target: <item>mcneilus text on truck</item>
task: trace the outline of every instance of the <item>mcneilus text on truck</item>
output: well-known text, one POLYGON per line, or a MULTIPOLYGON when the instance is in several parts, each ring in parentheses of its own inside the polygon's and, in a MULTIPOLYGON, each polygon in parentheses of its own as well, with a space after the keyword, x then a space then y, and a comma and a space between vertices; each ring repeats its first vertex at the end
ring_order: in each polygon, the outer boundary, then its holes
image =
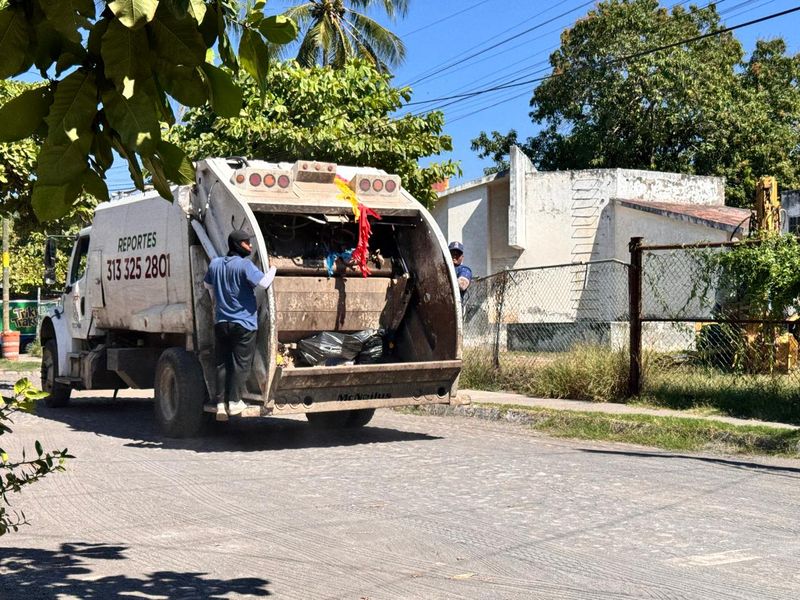
MULTIPOLYGON (((210 259, 227 252, 227 237, 233 229, 245 230, 253 239, 251 259, 262 272, 277 267, 275 281, 267 290, 257 289, 258 323, 255 357, 241 396, 248 405, 242 417, 305 414, 310 424, 343 428, 364 426, 378 407, 457 403, 457 381, 461 366, 461 301, 445 240, 428 211, 402 188, 398 177, 373 168, 358 168, 318 162, 273 163, 239 158, 209 158, 197 163, 195 184, 175 187, 171 203, 153 191, 122 197, 97 206, 91 227, 82 230, 74 244, 60 305, 46 314, 41 325, 42 383, 48 407, 67 407, 72 390, 138 388, 155 390, 155 417, 165 436, 198 436, 212 414, 203 406, 216 396, 212 299, 202 284, 210 259), (360 264, 350 256, 361 240, 360 264), (332 350, 323 340, 336 340, 341 351, 332 350)), ((45 258, 46 276, 52 280, 56 244, 49 239, 45 258)))

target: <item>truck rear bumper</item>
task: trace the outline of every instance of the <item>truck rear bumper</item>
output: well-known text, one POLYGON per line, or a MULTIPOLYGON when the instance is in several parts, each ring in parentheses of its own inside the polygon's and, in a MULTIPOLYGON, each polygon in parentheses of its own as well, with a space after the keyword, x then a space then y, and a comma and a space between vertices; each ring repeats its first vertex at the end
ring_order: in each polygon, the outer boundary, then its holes
MULTIPOLYGON (((454 385, 462 364, 461 360, 424 362, 316 367, 281 369, 277 372, 270 400, 258 407, 252 407, 247 411, 267 415, 294 414, 429 404, 454 404, 463 402, 456 397, 454 385)), ((257 398, 245 395, 245 399, 251 402, 257 398)))

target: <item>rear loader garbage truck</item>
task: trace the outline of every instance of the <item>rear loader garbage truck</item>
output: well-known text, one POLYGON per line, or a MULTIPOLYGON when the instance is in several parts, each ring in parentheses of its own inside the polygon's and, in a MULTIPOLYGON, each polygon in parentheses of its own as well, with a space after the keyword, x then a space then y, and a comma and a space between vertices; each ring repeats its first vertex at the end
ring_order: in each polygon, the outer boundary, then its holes
MULTIPOLYGON (((197 163, 195 184, 175 187, 171 203, 152 191, 124 197, 97 206, 91 227, 81 231, 73 247, 61 301, 41 322, 42 383, 48 407, 67 406, 72 390, 154 388, 156 419, 166 436, 198 436, 214 409, 204 405, 216 396, 212 299, 202 283, 211 258, 227 253, 227 236, 235 229, 251 235, 253 250, 250 259, 264 272, 274 265, 278 272, 270 289, 256 289, 258 326, 255 356, 241 397, 248 405, 242 417, 305 414, 310 423, 328 427, 357 427, 365 425, 378 407, 457 403, 456 388, 461 365, 461 307, 455 275, 443 236, 427 210, 403 189, 398 177, 373 168, 358 168, 318 162, 275 163, 239 158, 209 158, 197 163)), ((56 246, 49 240, 45 255, 46 278, 52 277, 56 246)))

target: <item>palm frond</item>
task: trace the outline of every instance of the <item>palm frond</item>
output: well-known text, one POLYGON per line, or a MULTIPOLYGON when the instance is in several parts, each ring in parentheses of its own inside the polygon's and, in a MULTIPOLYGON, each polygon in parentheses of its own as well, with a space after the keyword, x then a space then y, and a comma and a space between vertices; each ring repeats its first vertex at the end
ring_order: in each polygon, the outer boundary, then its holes
POLYGON ((369 9, 378 4, 382 4, 387 16, 393 19, 397 16, 403 17, 407 16, 410 0, 351 0, 350 3, 354 8, 361 9, 369 9))
POLYGON ((348 11, 347 16, 351 30, 363 46, 369 47, 381 63, 392 66, 397 66, 402 63, 405 58, 405 46, 399 37, 372 19, 362 14, 352 11, 348 11))
POLYGON ((310 67, 315 66, 320 58, 320 51, 322 47, 322 40, 323 34, 321 21, 311 26, 303 35, 296 59, 301 66, 310 67))

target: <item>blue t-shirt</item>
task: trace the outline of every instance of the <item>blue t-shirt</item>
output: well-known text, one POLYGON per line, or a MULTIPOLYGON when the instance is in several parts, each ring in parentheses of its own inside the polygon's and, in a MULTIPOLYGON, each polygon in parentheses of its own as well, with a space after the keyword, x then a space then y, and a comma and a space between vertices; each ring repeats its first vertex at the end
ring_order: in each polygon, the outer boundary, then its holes
MULTIPOLYGON (((457 279, 461 278, 465 278, 471 282, 473 277, 472 272, 470 268, 462 264, 455 267, 455 271, 457 279)), ((461 296, 463 297, 466 291, 467 290, 461 290, 461 296)))
POLYGON ((212 259, 205 277, 204 281, 213 287, 216 304, 215 323, 226 322, 238 323, 246 329, 253 331, 257 329, 256 304, 254 289, 265 275, 250 261, 238 256, 227 256, 212 259))

